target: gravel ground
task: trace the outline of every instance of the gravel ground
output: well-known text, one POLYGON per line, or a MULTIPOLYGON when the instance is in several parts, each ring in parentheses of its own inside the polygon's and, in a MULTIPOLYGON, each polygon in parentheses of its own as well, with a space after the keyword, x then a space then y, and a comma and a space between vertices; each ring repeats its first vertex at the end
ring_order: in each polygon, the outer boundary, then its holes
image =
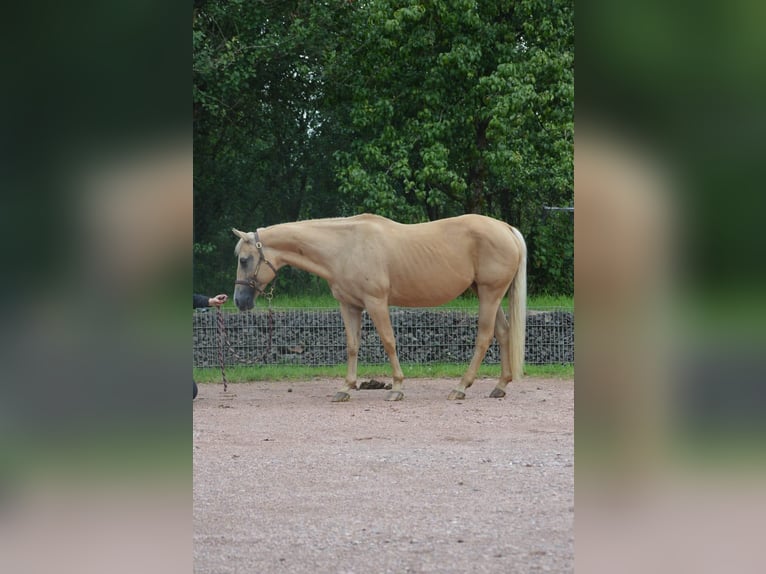
POLYGON ((446 396, 458 381, 447 379, 414 379, 405 382, 405 401, 393 403, 384 401, 386 390, 357 390, 348 404, 329 402, 341 381, 322 378, 307 382, 266 382, 231 384, 225 396, 220 385, 202 385, 194 407, 194 572, 199 573, 307 573, 504 572, 571 572, 574 564, 573 380, 531 378, 509 385, 506 399, 488 399, 495 380, 477 380, 464 401, 446 401, 446 396))

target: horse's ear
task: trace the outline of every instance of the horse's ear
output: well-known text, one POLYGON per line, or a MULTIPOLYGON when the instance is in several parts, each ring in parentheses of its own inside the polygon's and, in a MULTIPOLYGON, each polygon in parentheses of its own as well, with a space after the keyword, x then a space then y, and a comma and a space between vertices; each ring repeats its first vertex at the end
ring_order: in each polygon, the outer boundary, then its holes
POLYGON ((238 237, 244 241, 249 241, 249 238, 247 233, 238 230, 234 228, 232 228, 232 232, 238 237))

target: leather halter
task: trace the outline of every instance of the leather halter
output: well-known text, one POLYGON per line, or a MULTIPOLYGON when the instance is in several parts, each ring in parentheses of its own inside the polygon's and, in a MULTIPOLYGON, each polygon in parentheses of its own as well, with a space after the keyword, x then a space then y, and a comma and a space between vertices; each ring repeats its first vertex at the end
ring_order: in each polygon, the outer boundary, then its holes
POLYGON ((261 265, 264 262, 271 268, 276 276, 277 270, 270 261, 267 260, 263 252, 263 246, 258 237, 257 231, 254 232, 255 242, 255 246, 259 254, 259 258, 254 271, 250 278, 246 280, 236 280, 235 285, 243 285, 252 288, 260 294, 266 292, 260 286, 256 279, 261 265))

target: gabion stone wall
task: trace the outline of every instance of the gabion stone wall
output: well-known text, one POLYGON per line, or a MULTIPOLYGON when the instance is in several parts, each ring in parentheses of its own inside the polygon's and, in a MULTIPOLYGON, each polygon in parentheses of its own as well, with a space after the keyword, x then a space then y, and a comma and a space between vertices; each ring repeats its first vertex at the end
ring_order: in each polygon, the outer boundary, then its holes
MULTIPOLYGON (((257 309, 251 312, 222 311, 224 338, 224 361, 226 366, 256 364, 333 365, 346 363, 346 338, 339 309, 257 309)), ((468 363, 472 357, 477 327, 477 313, 462 309, 427 309, 395 308, 390 311, 399 357, 401 363, 468 363)), ((574 362, 574 314, 572 309, 529 310, 527 320, 525 359, 528 364, 570 364, 574 362)), ((218 313, 215 309, 196 310, 193 315, 194 367, 220 367, 218 313)), ((359 360, 363 364, 385 364, 388 360, 373 324, 364 312, 359 360)), ((488 363, 500 363, 497 343, 493 341, 484 360, 488 363)))

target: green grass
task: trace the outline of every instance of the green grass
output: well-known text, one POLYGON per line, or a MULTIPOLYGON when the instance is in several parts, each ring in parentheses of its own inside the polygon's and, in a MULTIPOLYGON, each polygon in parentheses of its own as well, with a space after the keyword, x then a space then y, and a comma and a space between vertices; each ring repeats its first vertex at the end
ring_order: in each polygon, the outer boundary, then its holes
MULTIPOLYGON (((256 302, 256 307, 263 308, 271 307, 279 309, 292 308, 338 308, 338 302, 330 295, 306 295, 296 296, 275 294, 270 304, 265 298, 261 297, 256 302)), ((548 307, 557 307, 574 308, 574 297, 559 295, 539 295, 528 297, 527 308, 534 309, 548 307)), ((455 308, 478 309, 478 298, 470 291, 451 302, 442 306, 455 308)), ((224 308, 236 309, 231 298, 224 308)))
POLYGON ((528 297, 528 301, 527 304, 529 308, 556 307, 574 308, 574 296, 554 295, 543 294, 545 295, 540 295, 528 297))
MULTIPOLYGON (((330 378, 343 378, 346 373, 346 364, 331 366, 270 365, 256 366, 239 366, 226 368, 227 381, 234 382, 273 380, 307 380, 315 377, 330 378)), ((467 364, 436 363, 438 364, 405 364, 401 366, 407 378, 461 377, 467 367, 467 364)), ((574 365, 527 365, 525 368, 526 376, 535 377, 574 378, 574 365)), ((390 378, 390 367, 386 365, 364 365, 360 364, 358 368, 358 380, 374 377, 390 378)), ((222 381, 220 369, 208 368, 195 368, 193 372, 194 379, 199 383, 218 383, 222 381)), ((481 365, 478 377, 498 377, 500 373, 500 365, 481 365)))

